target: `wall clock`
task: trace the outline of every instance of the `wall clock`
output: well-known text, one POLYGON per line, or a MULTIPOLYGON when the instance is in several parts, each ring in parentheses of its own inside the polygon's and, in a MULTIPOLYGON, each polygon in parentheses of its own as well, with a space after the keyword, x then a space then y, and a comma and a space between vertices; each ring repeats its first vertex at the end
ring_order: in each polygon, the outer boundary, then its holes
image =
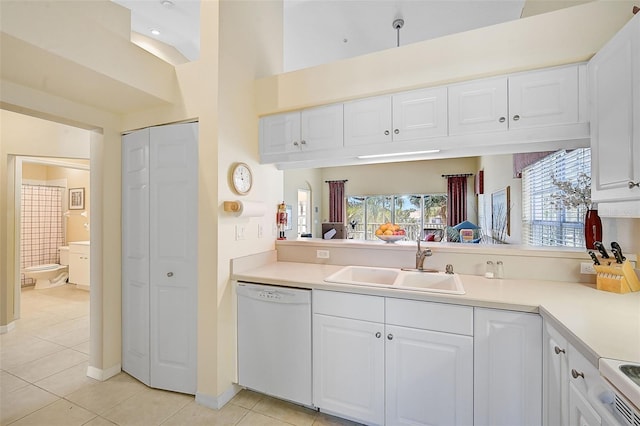
POLYGON ((245 195, 251 190, 252 184, 252 173, 250 168, 247 164, 243 163, 238 163, 233 166, 231 176, 232 186, 235 192, 241 195, 245 195))

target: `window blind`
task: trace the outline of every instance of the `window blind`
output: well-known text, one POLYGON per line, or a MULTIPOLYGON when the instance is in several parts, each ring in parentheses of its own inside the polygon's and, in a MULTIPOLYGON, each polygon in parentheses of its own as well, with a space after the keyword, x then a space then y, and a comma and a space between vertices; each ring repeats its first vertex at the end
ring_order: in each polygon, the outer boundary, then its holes
POLYGON ((589 147, 568 151, 562 150, 551 154, 524 169, 522 174, 523 224, 523 243, 534 246, 551 246, 584 247, 584 219, 588 206, 583 204, 579 206, 561 206, 553 196, 561 193, 560 189, 553 183, 553 178, 557 181, 566 181, 575 184, 586 177, 590 180, 590 171, 591 155, 589 147))

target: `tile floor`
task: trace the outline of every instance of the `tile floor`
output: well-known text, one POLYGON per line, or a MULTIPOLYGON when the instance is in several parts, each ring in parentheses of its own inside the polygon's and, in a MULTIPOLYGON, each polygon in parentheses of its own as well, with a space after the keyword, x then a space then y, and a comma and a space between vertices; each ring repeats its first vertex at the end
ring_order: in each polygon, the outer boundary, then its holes
POLYGON ((15 330, 0 336, 0 425, 23 426, 85 425, 90 426, 117 425, 163 426, 198 425, 261 425, 268 426, 291 425, 356 425, 350 422, 246 390, 241 392, 221 410, 213 410, 195 403, 193 396, 158 390, 147 387, 125 373, 121 373, 102 383, 86 376, 89 345, 89 293, 69 284, 57 288, 42 290, 27 288, 22 291, 22 318, 16 322, 15 330))

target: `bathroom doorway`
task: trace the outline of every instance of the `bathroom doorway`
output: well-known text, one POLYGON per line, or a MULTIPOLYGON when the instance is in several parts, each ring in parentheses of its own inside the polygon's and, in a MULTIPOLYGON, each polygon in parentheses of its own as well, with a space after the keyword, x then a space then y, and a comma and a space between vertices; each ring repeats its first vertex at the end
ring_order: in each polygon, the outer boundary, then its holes
POLYGON ((90 241, 90 180, 89 171, 90 167, 88 159, 50 158, 27 156, 15 157, 15 171, 16 249, 15 256, 20 270, 16 272, 15 307, 16 319, 21 317, 22 288, 35 284, 35 277, 42 275, 47 279, 40 280, 49 284, 39 284, 39 289, 65 284, 68 274, 69 242, 90 241), (49 281, 46 273, 24 274, 20 272, 27 268, 38 269, 43 265, 56 265, 61 273, 53 272, 49 281))

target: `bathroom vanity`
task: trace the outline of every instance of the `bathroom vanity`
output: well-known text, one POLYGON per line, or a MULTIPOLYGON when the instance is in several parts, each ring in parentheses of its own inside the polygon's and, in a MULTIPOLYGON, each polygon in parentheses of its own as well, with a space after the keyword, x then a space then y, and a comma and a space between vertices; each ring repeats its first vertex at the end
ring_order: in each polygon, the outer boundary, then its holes
POLYGON ((86 290, 90 290, 90 241, 69 242, 69 283, 76 284, 77 288, 86 290))

